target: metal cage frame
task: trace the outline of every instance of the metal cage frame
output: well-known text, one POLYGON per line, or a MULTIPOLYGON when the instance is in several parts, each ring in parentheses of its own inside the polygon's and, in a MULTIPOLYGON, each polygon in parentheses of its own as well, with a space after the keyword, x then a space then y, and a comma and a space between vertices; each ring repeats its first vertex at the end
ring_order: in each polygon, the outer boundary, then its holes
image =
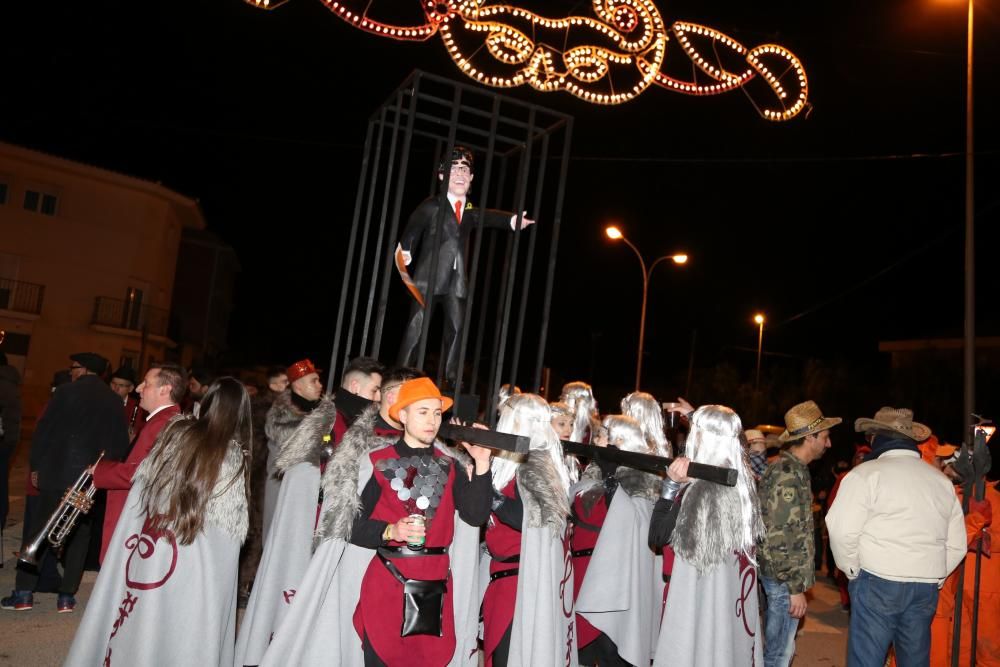
MULTIPOLYGON (((484 389, 488 405, 494 405, 503 379, 514 385, 520 377, 532 391, 540 391, 574 117, 478 87, 416 70, 373 114, 368 121, 342 280, 330 362, 327 390, 352 356, 381 356, 391 300, 409 298, 404 289, 392 290, 393 252, 401 232, 400 221, 404 203, 420 203, 413 186, 427 176, 411 177, 410 168, 416 157, 429 154, 433 166, 458 143, 476 152, 476 192, 471 196, 483 204, 516 212, 515 234, 484 228, 482 215, 472 235, 467 270, 468 290, 458 342, 458 372, 452 390, 457 401, 473 399, 462 394, 463 388, 484 389), (526 323, 530 313, 537 336, 536 356, 530 374, 521 372, 526 323), (546 261, 543 293, 531 292, 532 275, 539 261, 546 261), (521 233, 522 213, 528 210, 540 222, 521 233), (535 256, 540 237, 550 245, 545 260, 535 256), (555 198, 545 198, 546 186, 555 187, 555 198), (479 270, 486 239, 485 270, 479 270), (362 299, 362 287, 367 286, 367 304, 362 299), (502 257, 498 257, 500 241, 505 241, 502 257), (469 360, 471 332, 476 332, 469 360), (516 322, 511 319, 517 298, 516 322), (495 318, 488 317, 494 301, 495 318)), ((436 291, 429 288, 415 366, 424 370, 436 291)), ((430 259, 432 276, 437 274, 438 244, 434 244, 430 259)), ((430 166, 430 195, 437 194, 436 168, 430 166)), ((442 354, 435 374, 440 386, 444 366, 442 354)), ((484 409, 485 417, 493 426, 497 411, 484 409)), ((439 214, 436 224, 439 238, 445 217, 439 214)))

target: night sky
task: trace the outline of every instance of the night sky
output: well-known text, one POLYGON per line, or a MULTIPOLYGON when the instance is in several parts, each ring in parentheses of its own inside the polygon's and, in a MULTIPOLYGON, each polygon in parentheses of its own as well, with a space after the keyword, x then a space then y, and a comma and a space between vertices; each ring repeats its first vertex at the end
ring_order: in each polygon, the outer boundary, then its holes
MULTIPOLYGON (((645 364, 649 387, 665 397, 684 390, 692 333, 696 329, 695 398, 710 401, 708 376, 722 363, 744 382, 752 381, 757 330, 750 317, 765 311, 765 382, 796 382, 807 359, 848 366, 859 385, 886 369, 887 357, 876 352, 879 340, 961 335, 964 202, 965 3, 942 0, 849 0, 842 2, 687 0, 658 3, 667 22, 680 19, 711 25, 750 46, 773 41, 790 48, 806 64, 813 110, 785 124, 764 121, 741 92, 708 98, 688 97, 655 87, 623 107, 593 107, 567 95, 518 90, 507 93, 575 116, 576 123, 557 273, 548 360, 560 379, 592 378, 605 404, 628 389, 633 375, 641 286, 637 261, 627 248, 604 239, 603 225, 615 220, 649 259, 678 250, 691 254, 687 268, 660 267, 652 278, 645 364)), ((366 119, 414 68, 463 81, 438 39, 412 44, 381 39, 352 29, 316 0, 294 0, 270 13, 237 1, 145 2, 5 3, 0 139, 156 181, 200 200, 210 228, 235 248, 243 268, 230 335, 230 363, 286 363, 304 356, 328 358, 366 119)), ((993 251, 998 242, 1000 154, 1000 9, 996 2, 978 2, 975 41, 979 334, 1000 335, 993 251)), ((551 1, 521 3, 550 16, 589 12, 588 2, 551 1)), ((879 404, 837 405, 872 413, 879 404)), ((960 391, 948 408, 960 411, 960 391)), ((765 415, 775 423, 783 409, 765 415)))

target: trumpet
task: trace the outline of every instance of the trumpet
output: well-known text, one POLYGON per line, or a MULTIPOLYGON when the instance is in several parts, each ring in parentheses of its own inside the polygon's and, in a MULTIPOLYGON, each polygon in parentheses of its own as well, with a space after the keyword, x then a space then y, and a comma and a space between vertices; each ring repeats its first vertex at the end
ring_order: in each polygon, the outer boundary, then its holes
MULTIPOLYGON (((39 562, 39 552, 46 540, 55 549, 60 548, 75 526, 80 516, 89 512, 93 504, 93 498, 97 490, 87 468, 83 471, 72 486, 66 491, 59 505, 36 536, 22 551, 18 558, 19 561, 36 567, 39 562)), ((101 451, 93 466, 96 466, 102 459, 105 452, 101 451)))

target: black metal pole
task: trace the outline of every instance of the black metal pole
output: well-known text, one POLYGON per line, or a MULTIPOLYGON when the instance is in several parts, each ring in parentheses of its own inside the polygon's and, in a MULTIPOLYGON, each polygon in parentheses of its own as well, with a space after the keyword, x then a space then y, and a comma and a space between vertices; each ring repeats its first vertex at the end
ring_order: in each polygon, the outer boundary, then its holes
POLYGON ((545 289, 541 317, 537 358, 533 384, 536 389, 540 387, 542 371, 544 364, 544 356, 549 328, 549 321, 560 231, 562 218, 562 207, 564 199, 570 154, 570 149, 573 126, 572 118, 568 118, 565 122, 564 142, 555 205, 545 289))
MULTIPOLYGON (((390 273, 394 266, 393 255, 393 243, 398 237, 399 220, 410 148, 412 140, 416 109, 421 76, 419 72, 414 78, 410 99, 399 172, 393 206, 390 228, 389 241, 387 245, 382 274, 379 303, 376 320, 375 333, 371 356, 378 358, 380 353, 381 341, 388 298, 389 280, 390 273)), ((397 111, 401 113, 401 104, 397 104, 397 111)), ((402 97, 400 92, 400 103, 402 97)))
MULTIPOLYGON (((380 148, 385 112, 385 107, 383 106, 380 113, 379 128, 375 158, 370 161, 372 165, 370 180, 372 184, 368 191, 360 249, 358 255, 358 266, 356 274, 347 339, 345 347, 345 364, 351 353, 355 332, 361 287, 361 283, 367 275, 365 271, 367 251, 371 225, 373 198, 380 160, 380 148)), ((384 214, 380 230, 379 239, 384 228, 384 214)), ((374 289, 374 273, 370 281, 371 289, 374 289)), ((364 189, 363 185, 358 191, 359 197, 364 189)), ((363 335, 363 340, 368 335, 366 330, 363 335)))
POLYGON ((369 121, 364 147, 355 207, 344 267, 340 298, 329 367, 326 389, 327 394, 331 391, 337 367, 337 359, 339 351, 341 334, 347 299, 347 292, 351 271, 354 248, 360 215, 361 200, 368 168, 369 156, 373 131, 373 121, 369 121))
MULTIPOLYGON (((490 126, 490 134, 485 162, 485 172, 483 178, 484 185, 481 197, 483 203, 477 220, 476 235, 473 252, 472 260, 469 265, 469 275, 467 297, 462 320, 462 328, 460 333, 457 375, 455 381, 455 400, 458 400, 462 389, 465 361, 472 312, 475 302, 475 289, 478 277, 478 270, 481 253, 481 249, 484 232, 484 223, 486 215, 485 205, 488 200, 494 155, 496 130, 499 119, 500 97, 494 97, 490 126)), ((469 384, 474 383, 474 377, 469 384)))
MULTIPOLYGON (((521 287, 521 299, 518 316, 518 322, 515 334, 515 342, 512 355, 512 367, 515 371, 519 368, 528 301, 531 288, 536 243, 538 233, 536 227, 532 226, 528 231, 529 237, 524 276, 521 287)), ((534 214, 538 215, 540 209, 547 163, 547 158, 549 139, 549 133, 542 135, 542 145, 533 208, 534 214)), ((537 393, 538 389, 538 383, 533 383, 530 390, 537 393)))
MULTIPOLYGON (((496 251, 497 232, 491 232, 488 253, 488 257, 483 290, 483 302, 480 307, 480 316, 477 329, 477 335, 474 354, 471 382, 476 383, 479 379, 479 369, 483 342, 485 334, 485 325, 494 272, 493 268, 496 251)), ((497 203, 496 208, 500 208, 499 202, 502 200, 506 174, 506 157, 500 156, 500 176, 498 182, 497 191, 494 199, 497 203)), ((487 408, 487 413, 491 412, 487 408)))
MULTIPOLYGON (((516 222, 511 263, 508 272, 505 276, 507 285, 507 292, 505 296, 503 316, 500 323, 502 344, 497 356, 497 374, 490 394, 494 403, 499 393, 499 389, 510 326, 510 317, 513 300, 513 292, 519 259, 518 254, 530 164, 530 158, 532 146, 532 137, 535 121, 535 108, 529 110, 529 117, 527 137, 521 153, 517 184, 515 194, 515 208, 516 222)), ((517 369, 512 366, 509 380, 511 387, 515 386, 517 369)))
MULTIPOLYGON (((383 188, 385 192, 382 203, 378 235, 372 254, 372 269, 364 320, 362 328, 362 338, 359 351, 362 356, 367 356, 371 319, 375 301, 375 294, 378 282, 378 260, 382 253, 382 246, 384 239, 387 206, 385 200, 388 196, 389 180, 392 174, 390 170, 383 188)), ((386 123, 386 106, 382 105, 380 112, 379 131, 376 139, 376 165, 373 169, 373 176, 369 193, 369 211, 374 204, 374 196, 377 184, 377 176, 381 162, 384 134, 386 123)), ((396 122, 394 133, 398 130, 399 115, 397 110, 396 122)))

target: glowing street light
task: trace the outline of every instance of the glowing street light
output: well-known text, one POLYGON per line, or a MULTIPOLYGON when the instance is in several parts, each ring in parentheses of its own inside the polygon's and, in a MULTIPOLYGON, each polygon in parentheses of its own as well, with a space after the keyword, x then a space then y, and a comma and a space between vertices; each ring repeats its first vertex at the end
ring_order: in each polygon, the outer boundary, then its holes
POLYGON ((628 240, 617 226, 612 225, 605 228, 605 233, 608 238, 614 240, 620 240, 627 244, 634 252, 639 260, 642 273, 643 283, 640 328, 636 369, 635 391, 639 391, 640 387, 644 344, 644 335, 649 281, 653 270, 661 261, 670 260, 676 265, 685 265, 689 259, 689 255, 682 253, 677 253, 670 255, 665 255, 658 258, 647 268, 646 264, 638 248, 628 240))
POLYGON ((759 313, 754 316, 753 321, 758 325, 759 329, 756 374, 754 391, 757 392, 759 388, 759 383, 761 367, 762 350, 763 328, 765 320, 765 316, 759 313))

